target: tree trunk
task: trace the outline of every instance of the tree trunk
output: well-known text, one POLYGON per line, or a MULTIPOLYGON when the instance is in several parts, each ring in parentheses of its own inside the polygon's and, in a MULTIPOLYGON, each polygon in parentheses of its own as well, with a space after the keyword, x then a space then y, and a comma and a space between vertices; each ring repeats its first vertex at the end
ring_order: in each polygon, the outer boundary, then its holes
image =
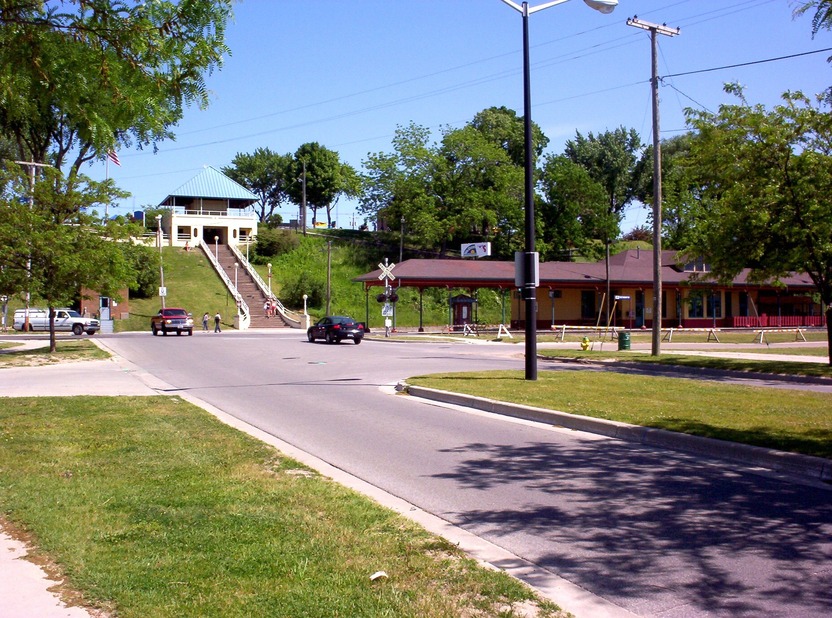
POLYGON ((828 305, 825 313, 827 330, 828 355, 829 361, 829 365, 832 366, 832 305, 828 305))
POLYGON ((49 353, 55 353, 57 348, 56 336, 54 320, 55 320, 55 311, 50 302, 48 308, 49 324, 50 340, 49 353))

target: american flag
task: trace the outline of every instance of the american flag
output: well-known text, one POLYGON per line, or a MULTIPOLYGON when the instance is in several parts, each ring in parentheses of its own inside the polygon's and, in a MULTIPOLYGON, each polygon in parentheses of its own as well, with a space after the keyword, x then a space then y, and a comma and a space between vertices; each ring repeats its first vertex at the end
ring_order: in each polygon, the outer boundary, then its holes
POLYGON ((112 161, 115 165, 119 166, 121 165, 118 156, 116 152, 112 150, 111 149, 108 153, 108 157, 110 161, 112 161))

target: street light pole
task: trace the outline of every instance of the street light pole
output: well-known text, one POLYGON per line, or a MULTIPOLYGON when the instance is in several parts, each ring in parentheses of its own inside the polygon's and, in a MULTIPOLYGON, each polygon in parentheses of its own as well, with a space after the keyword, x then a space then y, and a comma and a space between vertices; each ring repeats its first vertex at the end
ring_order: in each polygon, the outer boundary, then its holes
POLYGON ((216 236, 214 237, 215 245, 215 257, 219 265, 218 250, 218 236, 216 236))
POLYGON ((271 289, 272 279, 272 265, 273 264, 269 263, 267 264, 268 268, 268 287, 269 297, 271 298, 272 293, 271 289))
MULTIPOLYGON (((506 4, 521 13, 523 29, 524 120, 524 163, 525 181, 524 185, 525 235, 525 250, 519 265, 522 270, 522 291, 525 302, 525 380, 537 380, 537 333, 536 316, 537 312, 536 289, 538 282, 538 257, 535 247, 534 176, 534 168, 532 134, 529 42, 528 17, 533 13, 567 2, 569 0, 555 0, 532 7, 526 2, 518 4, 512 0, 501 0, 506 4)), ((583 0, 588 6, 603 13, 610 13, 618 5, 618 0, 583 0)))

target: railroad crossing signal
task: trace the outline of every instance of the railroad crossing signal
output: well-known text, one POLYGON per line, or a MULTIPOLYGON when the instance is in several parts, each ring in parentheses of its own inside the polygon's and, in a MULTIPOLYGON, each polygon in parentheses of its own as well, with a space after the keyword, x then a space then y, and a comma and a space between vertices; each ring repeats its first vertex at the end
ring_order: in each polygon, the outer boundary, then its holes
POLYGON ((382 272, 378 275, 378 279, 383 281, 385 280, 389 280, 391 281, 396 279, 396 276, 392 274, 392 271, 395 266, 395 263, 388 264, 384 263, 385 264, 379 263, 378 265, 382 272))

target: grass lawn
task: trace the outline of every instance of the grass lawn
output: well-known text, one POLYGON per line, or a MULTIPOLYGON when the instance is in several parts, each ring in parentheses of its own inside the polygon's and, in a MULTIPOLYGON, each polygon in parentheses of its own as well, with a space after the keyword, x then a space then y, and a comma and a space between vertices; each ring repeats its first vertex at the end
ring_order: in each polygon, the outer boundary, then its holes
POLYGON ((118 398, 4 398, 0 416, 0 516, 11 530, 33 541, 42 560, 53 562, 86 604, 108 609, 123 618, 300 616, 307 617, 518 617, 520 603, 531 601, 541 617, 562 615, 551 603, 533 599, 531 590, 504 574, 481 567, 450 545, 395 514, 280 455, 277 451, 224 425, 197 408, 176 397, 118 398), (371 581, 372 574, 383 570, 388 576, 371 581))
POLYGON ((600 418, 823 457, 832 458, 832 397, 827 394, 746 387, 676 378, 633 376, 613 373, 584 371, 540 371, 537 381, 525 381, 523 371, 444 374, 409 378, 408 383, 416 385, 600 418))
POLYGON ((103 351, 88 339, 74 338, 70 340, 59 340, 55 354, 50 354, 48 340, 43 340, 43 347, 31 349, 15 350, 16 344, 12 343, 8 346, 0 345, 0 349, 6 349, 0 356, 0 369, 6 367, 31 366, 88 360, 103 359, 110 357, 109 353, 103 351))

